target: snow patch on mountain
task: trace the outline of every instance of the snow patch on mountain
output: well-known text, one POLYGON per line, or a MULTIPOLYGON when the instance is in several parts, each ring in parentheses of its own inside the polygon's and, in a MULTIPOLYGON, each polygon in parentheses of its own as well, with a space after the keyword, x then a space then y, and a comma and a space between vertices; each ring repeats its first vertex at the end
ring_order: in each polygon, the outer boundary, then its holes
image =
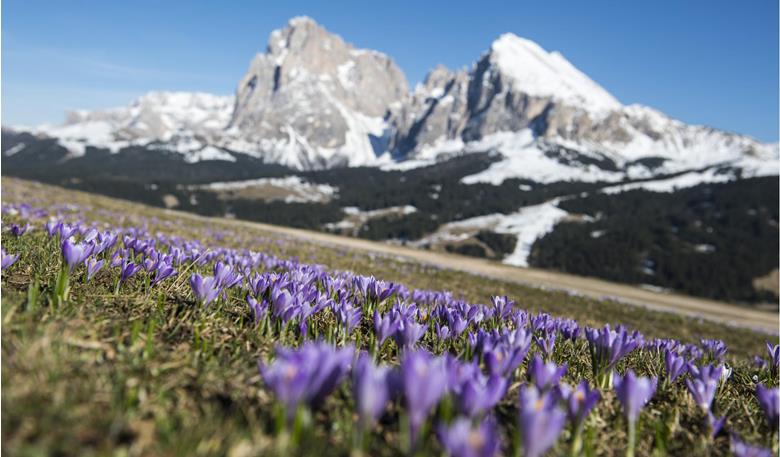
POLYGON ((199 186, 193 186, 193 188, 208 190, 216 192, 230 192, 252 190, 266 194, 266 200, 271 201, 279 199, 289 203, 321 203, 326 202, 338 195, 338 188, 327 184, 317 184, 307 181, 301 177, 292 175, 278 178, 263 178, 237 181, 217 182, 199 186))
POLYGON ((409 244, 418 247, 464 241, 473 236, 481 230, 489 230, 498 233, 516 235, 517 243, 513 252, 503 259, 503 263, 516 266, 527 267, 532 247, 535 241, 552 231, 556 224, 568 216, 568 212, 558 208, 559 199, 554 199, 541 204, 524 207, 517 211, 509 214, 493 214, 465 219, 444 224, 434 233, 409 244))
POLYGON ((558 200, 554 200, 542 204, 521 208, 518 212, 507 215, 494 230, 499 233, 511 233, 517 236, 517 244, 513 253, 502 260, 505 264, 527 267, 532 247, 536 240, 551 232, 557 223, 566 217, 569 213, 557 207, 558 200))
POLYGON ((464 184, 487 183, 499 185, 507 179, 516 178, 525 178, 541 183, 548 183, 558 181, 577 181, 592 182, 601 181, 612 182, 622 180, 625 175, 620 172, 612 172, 601 169, 591 164, 567 164, 547 156, 530 129, 519 132, 501 132, 490 135, 479 141, 469 144, 470 149, 487 151, 494 150, 501 154, 502 160, 493 163, 486 169, 478 173, 460 179, 464 184))
POLYGON ((721 183, 730 181, 736 179, 733 173, 726 172, 713 168, 702 171, 698 171, 690 172, 669 178, 625 184, 603 188, 601 191, 608 194, 614 194, 637 189, 641 189, 653 192, 667 193, 705 183, 721 183))
POLYGON ((26 143, 22 142, 20 142, 7 150, 2 154, 6 156, 7 157, 12 156, 17 153, 22 151, 27 147, 26 143))
POLYGON ((362 227, 368 222, 373 219, 396 216, 404 216, 418 212, 417 208, 411 205, 404 205, 402 206, 395 206, 371 210, 362 210, 357 207, 343 207, 342 210, 346 217, 340 221, 333 223, 328 223, 324 225, 325 229, 332 232, 336 232, 353 236, 357 236, 362 227))
POLYGON ((210 145, 197 150, 191 151, 183 157, 187 163, 196 163, 202 161, 212 161, 217 160, 235 162, 236 158, 229 153, 219 148, 210 145))
POLYGON ((498 233, 515 235, 518 239, 513 252, 503 259, 503 263, 527 268, 532 246, 538 239, 551 232, 557 223, 567 217, 569 213, 557 207, 561 199, 554 199, 541 204, 524 207, 513 213, 507 214, 496 213, 464 219, 444 224, 434 233, 423 238, 409 243, 411 246, 420 247, 460 242, 469 239, 482 230, 488 230, 498 233))

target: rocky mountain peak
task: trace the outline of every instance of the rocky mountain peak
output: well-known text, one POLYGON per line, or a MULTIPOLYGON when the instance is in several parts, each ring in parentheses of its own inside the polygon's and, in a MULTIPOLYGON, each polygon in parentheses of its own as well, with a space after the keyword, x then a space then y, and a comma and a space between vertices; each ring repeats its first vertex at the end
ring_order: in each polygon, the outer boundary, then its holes
POLYGON ((237 141, 227 145, 262 151, 270 160, 301 168, 315 168, 337 165, 354 165, 370 163, 387 148, 384 140, 385 120, 392 106, 400 103, 408 95, 408 85, 402 72, 389 57, 379 52, 357 49, 309 18, 302 17, 291 20, 286 27, 271 32, 266 53, 256 55, 236 92, 236 105, 229 129, 237 141))

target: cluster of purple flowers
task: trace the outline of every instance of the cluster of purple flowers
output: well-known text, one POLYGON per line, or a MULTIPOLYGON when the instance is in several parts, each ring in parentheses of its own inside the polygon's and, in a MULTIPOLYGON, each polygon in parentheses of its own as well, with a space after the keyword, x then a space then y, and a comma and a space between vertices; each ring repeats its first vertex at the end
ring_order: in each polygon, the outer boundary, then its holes
POLYGON ((610 387, 612 382, 612 372, 620 360, 643 344, 643 336, 636 331, 630 333, 623 327, 619 325, 613 330, 608 324, 603 329, 586 329, 585 333, 588 343, 591 356, 591 362, 594 376, 600 388, 610 387))
MULTIPOLYGON (((684 385, 700 410, 707 416, 713 437, 723 426, 725 417, 715 417, 717 389, 728 379, 729 369, 722 363, 728 351, 722 340, 701 340, 699 345, 659 339, 646 341, 639 332, 631 332, 623 327, 581 328, 575 321, 521 310, 507 297, 493 297, 490 305, 466 303, 445 292, 409 289, 404 286, 346 272, 330 273, 323 266, 303 264, 257 252, 219 247, 135 228, 102 230, 96 225, 62 219, 45 222, 45 233, 59 245, 62 261, 62 297, 67 297, 68 279, 83 267, 85 282, 112 268, 117 272, 116 290, 136 276, 145 279, 147 289, 156 287, 168 278, 182 277, 167 284, 189 283, 194 301, 202 308, 244 302, 260 329, 276 337, 289 336, 290 347, 278 346, 272 362, 259 361, 260 376, 284 410, 286 423, 291 423, 301 411, 321 407, 329 395, 348 384, 360 430, 371 429, 394 403, 402 413, 410 453, 431 430, 450 456, 494 456, 503 447, 495 408, 511 394, 516 408, 516 437, 523 456, 542 456, 552 448, 568 425, 572 453, 579 454, 588 418, 606 391, 613 386, 628 426, 629 448, 633 453, 636 421, 659 387, 656 378, 637 376, 629 367, 634 350, 663 364, 661 390, 684 385), (569 348, 585 351, 589 352, 594 386, 570 372, 562 354, 569 348), (376 362, 388 354, 397 356, 399 366, 376 362), (566 384, 567 376, 579 384, 566 384)), ((772 430, 778 427, 778 389, 757 385, 756 397, 772 430)), ((776 374, 780 349, 768 344, 769 367, 776 374)), ((2 251, 2 269, 6 269, 20 258, 2 251)), ((11 227, 13 236, 23 236, 31 225, 11 227)), ((734 438, 735 449, 751 449, 734 438)), ((30 207, 14 211, 38 214, 30 207)))

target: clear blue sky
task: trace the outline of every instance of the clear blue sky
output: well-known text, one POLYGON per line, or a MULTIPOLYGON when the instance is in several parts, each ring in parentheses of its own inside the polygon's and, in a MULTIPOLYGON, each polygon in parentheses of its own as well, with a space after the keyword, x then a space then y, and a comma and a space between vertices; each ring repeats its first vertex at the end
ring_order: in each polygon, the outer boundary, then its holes
POLYGON ((2 4, 2 124, 11 125, 60 122, 66 109, 118 106, 149 90, 197 90, 230 95, 253 55, 265 48, 269 33, 295 15, 308 15, 357 46, 381 50, 394 58, 412 84, 419 81, 437 62, 455 68, 471 65, 503 31, 532 39, 548 50, 557 50, 624 103, 645 103, 687 122, 698 123, 747 134, 766 141, 778 141, 778 0, 728 1, 714 0, 592 1, 408 1, 356 2, 162 1, 70 1, 4 0, 2 4))

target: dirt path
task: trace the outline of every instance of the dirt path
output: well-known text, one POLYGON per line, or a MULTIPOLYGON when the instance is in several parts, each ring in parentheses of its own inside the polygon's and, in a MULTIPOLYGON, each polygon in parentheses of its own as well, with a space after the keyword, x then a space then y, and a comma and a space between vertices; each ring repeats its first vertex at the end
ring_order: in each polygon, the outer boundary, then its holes
MULTIPOLYGON (((593 298, 608 298, 636 306, 643 306, 650 309, 677 313, 778 334, 780 322, 777 313, 747 308, 722 302, 672 293, 655 292, 633 286, 539 269, 514 267, 483 259, 402 247, 361 239, 266 224, 220 218, 219 221, 233 225, 251 227, 275 233, 301 238, 307 241, 403 257, 441 267, 536 287, 568 291, 593 298)), ((169 211, 180 216, 208 221, 208 218, 178 211, 169 211)))

